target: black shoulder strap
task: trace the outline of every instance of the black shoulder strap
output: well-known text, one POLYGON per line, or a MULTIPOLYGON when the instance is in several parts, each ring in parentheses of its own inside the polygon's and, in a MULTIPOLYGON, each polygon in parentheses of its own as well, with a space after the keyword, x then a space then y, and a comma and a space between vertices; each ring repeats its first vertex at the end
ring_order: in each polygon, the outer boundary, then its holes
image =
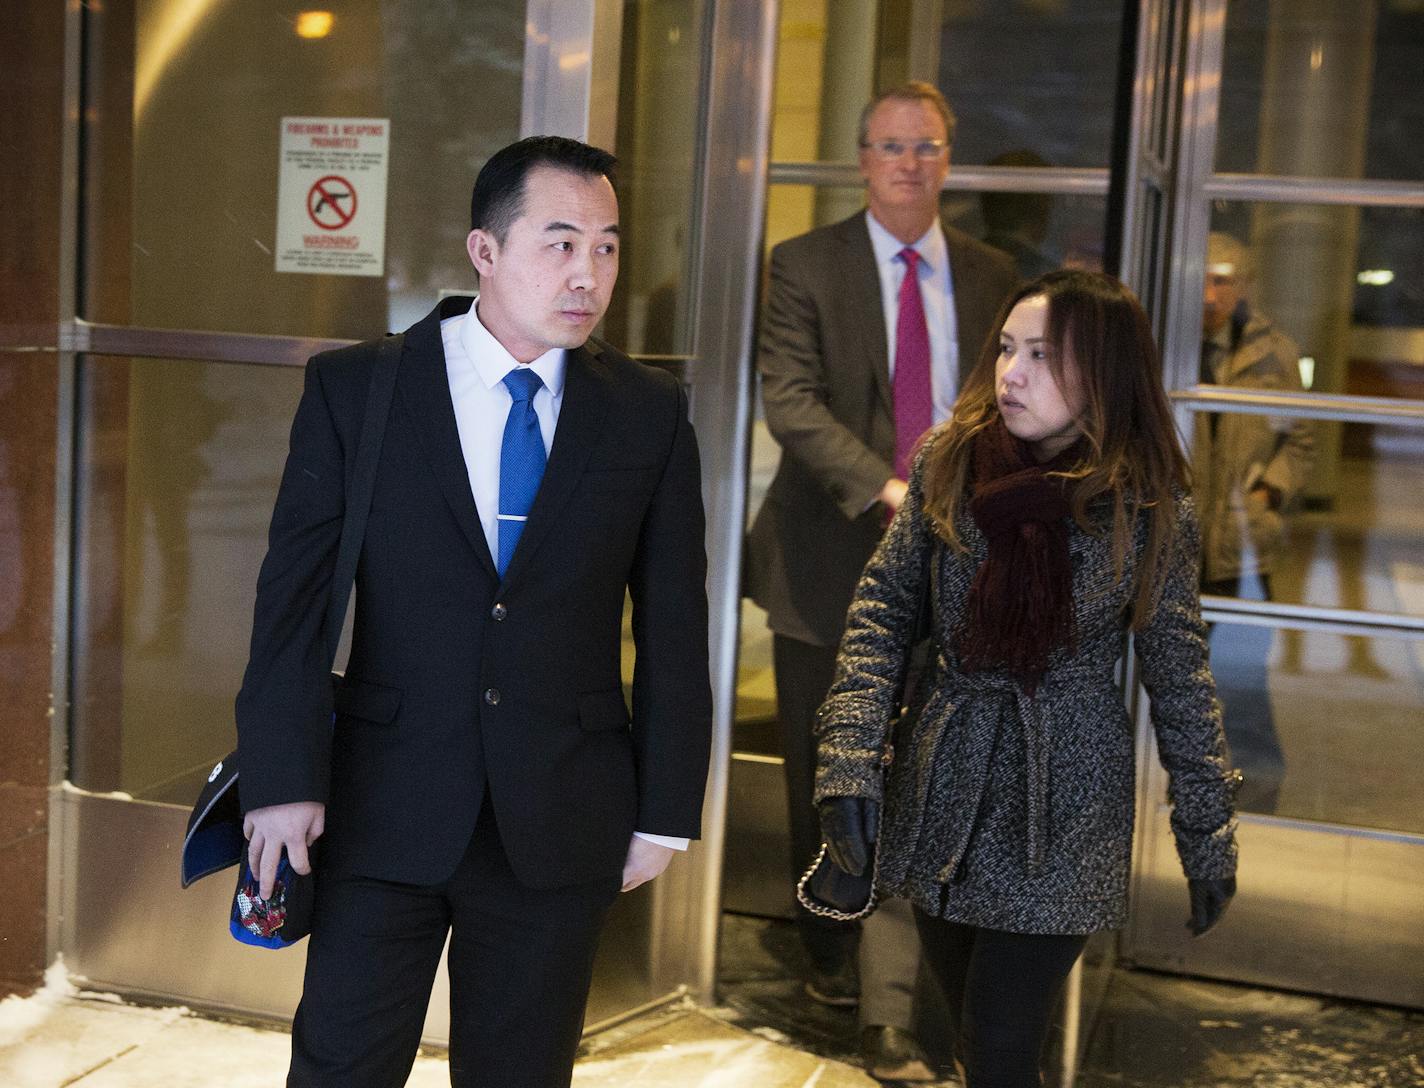
POLYGON ((396 377, 405 334, 393 334, 385 337, 379 345, 366 404, 366 411, 359 437, 355 465, 348 489, 339 548, 324 625, 328 667, 335 663, 370 509, 385 429, 392 401, 396 377))

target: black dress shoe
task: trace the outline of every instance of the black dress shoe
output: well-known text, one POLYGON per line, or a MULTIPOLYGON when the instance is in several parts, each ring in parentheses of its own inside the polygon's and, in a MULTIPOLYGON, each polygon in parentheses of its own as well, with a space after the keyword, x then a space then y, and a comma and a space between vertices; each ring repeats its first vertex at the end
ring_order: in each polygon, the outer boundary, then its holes
POLYGON ((936 1074, 927 1056, 914 1037, 902 1030, 888 1025, 871 1025, 862 1029, 860 1036, 860 1050, 866 1071, 874 1078, 884 1081, 915 1082, 928 1082, 936 1080, 936 1074))
POLYGON ((859 979, 854 960, 849 958, 838 971, 831 972, 823 971, 813 967, 804 984, 805 993, 814 1000, 825 1005, 844 1008, 853 1008, 859 1004, 859 979))

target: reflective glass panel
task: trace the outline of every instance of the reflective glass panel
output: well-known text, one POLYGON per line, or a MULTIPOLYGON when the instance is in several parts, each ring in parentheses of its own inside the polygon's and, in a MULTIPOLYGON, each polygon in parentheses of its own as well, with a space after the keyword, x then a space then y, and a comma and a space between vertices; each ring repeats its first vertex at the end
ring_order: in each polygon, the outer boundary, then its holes
POLYGON ((1424 808, 1419 805, 1419 785, 1424 768, 1424 640, 1357 636, 1222 623, 1212 629, 1212 665, 1224 709, 1226 733, 1234 762, 1244 773, 1237 806, 1244 812, 1424 834, 1424 808))
POLYGON ((1216 159, 1217 171, 1291 175, 1424 181, 1424 151, 1416 135, 1424 123, 1424 88, 1417 75, 1424 70, 1424 8, 1417 4, 1371 0, 1230 0, 1226 20, 1216 159))
POLYGON ((877 3, 826 4, 825 0, 784 0, 780 3, 771 135, 772 161, 853 161, 856 157, 859 113, 874 88, 878 33, 877 3))
POLYGON ((941 200, 943 221, 1003 251, 1012 258, 1021 278, 1028 279, 1057 268, 1066 267, 1102 270, 1106 201, 1103 197, 1036 193, 988 192, 969 193, 956 191, 943 193, 941 200))
POLYGON ((1303 386, 1316 391, 1417 399, 1424 396, 1424 209, 1230 202, 1214 204, 1208 245, 1206 291, 1225 289, 1219 298, 1204 297, 1203 335, 1232 338, 1231 327, 1243 329, 1263 321, 1288 340, 1301 357, 1303 386))
MULTIPOLYGON (((1104 231, 1105 201, 1102 197, 1056 194, 967 192, 955 190, 941 194, 941 217, 943 222, 1002 250, 1013 259, 1025 279, 1057 267, 1101 268, 1104 231)), ((778 243, 815 228, 843 219, 865 208, 865 191, 859 186, 774 185, 769 188, 765 242, 767 252, 778 243)))
MULTIPOLYGON (((264 0, 219 4, 140 0, 132 4, 85 5, 90 55, 86 144, 87 210, 84 315, 92 320, 165 327, 360 338, 406 326, 427 312, 443 289, 472 289, 475 279, 464 250, 472 182, 487 155, 519 136, 526 5, 520 0, 430 5, 411 0, 357 0, 332 9, 330 22, 306 19, 293 6, 264 0), (386 149, 367 140, 355 154, 377 158, 332 166, 324 204, 315 184, 282 190, 284 118, 371 119, 386 125, 386 149), (357 239, 358 253, 384 242, 383 260, 357 274, 278 270, 278 236, 287 211, 294 211, 303 237, 357 239), (384 231, 354 232, 368 210, 384 205, 384 231), (348 230, 336 229, 347 213, 364 216, 348 230)), ((350 149, 324 146, 295 150, 334 157, 350 149)))
POLYGON ((76 507, 76 581, 72 778, 84 789, 122 791, 138 798, 190 804, 208 770, 235 742, 233 703, 246 661, 255 589, 275 494, 286 455, 288 430, 303 384, 302 368, 88 357, 80 363, 80 422, 76 507))
POLYGON ((1108 166, 1122 5, 1111 0, 1015 0, 994 4, 946 3, 939 28, 912 23, 927 7, 909 4, 828 4, 814 0, 786 0, 781 5, 771 158, 776 161, 850 161, 856 157, 859 112, 876 88, 898 84, 906 78, 908 48, 922 53, 917 36, 939 32, 937 82, 959 118, 952 159, 960 163, 1090 167, 1108 166))
POLYGON ((1010 154, 1014 165, 1108 167, 1122 7, 1116 0, 1010 0, 999 3, 945 3, 941 34, 938 84, 959 118, 952 159, 958 163, 995 164, 1010 154))
POLYGON ((1294 604, 1424 615, 1424 515, 1416 498, 1424 469, 1424 427, 1290 419, 1285 416, 1242 413, 1196 413, 1191 444, 1193 476, 1202 531, 1204 590, 1226 596, 1263 597, 1294 604))
POLYGON ((634 355, 688 354, 691 350, 690 307, 687 286, 687 259, 691 244, 699 147, 698 139, 702 6, 697 0, 670 2, 629 2, 624 6, 617 141, 621 240, 619 281, 600 335, 634 355))

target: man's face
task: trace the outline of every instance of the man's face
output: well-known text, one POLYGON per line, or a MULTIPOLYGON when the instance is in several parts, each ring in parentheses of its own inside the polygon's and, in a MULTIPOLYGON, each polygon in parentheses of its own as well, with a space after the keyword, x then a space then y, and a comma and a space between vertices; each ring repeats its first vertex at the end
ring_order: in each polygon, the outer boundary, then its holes
POLYGON ((1204 285, 1202 326, 1204 336, 1213 336, 1229 321, 1243 295, 1242 282, 1234 265, 1230 263, 1212 263, 1207 266, 1204 285))
POLYGON ((480 275, 479 319, 517 361, 529 362, 553 348, 573 348, 584 344, 606 311, 619 270, 618 207, 613 188, 604 176, 588 177, 553 167, 539 166, 526 175, 522 215, 510 225, 502 244, 486 230, 473 230, 466 241, 471 260, 480 275))
POLYGON ((872 112, 867 128, 867 147, 860 148, 859 156, 860 170, 867 183, 869 207, 881 219, 911 211, 932 215, 937 214, 940 189, 949 172, 949 153, 946 128, 942 117, 929 103, 922 100, 887 99, 872 112), (932 158, 920 158, 915 151, 916 144, 935 140, 946 143, 932 158), (892 158, 884 158, 877 145, 889 139, 903 145, 902 153, 892 158))

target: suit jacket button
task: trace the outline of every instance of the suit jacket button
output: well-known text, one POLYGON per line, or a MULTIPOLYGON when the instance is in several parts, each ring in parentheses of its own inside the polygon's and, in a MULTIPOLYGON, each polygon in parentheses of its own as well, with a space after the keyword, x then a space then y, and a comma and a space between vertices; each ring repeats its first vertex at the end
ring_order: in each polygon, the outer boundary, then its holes
POLYGON ((501 603, 496 603, 491 610, 491 616, 496 621, 501 621, 507 617, 507 607, 501 603))
POLYGON ((492 706, 496 706, 500 701, 500 693, 498 689, 494 688, 490 688, 485 690, 483 697, 486 704, 492 706))

